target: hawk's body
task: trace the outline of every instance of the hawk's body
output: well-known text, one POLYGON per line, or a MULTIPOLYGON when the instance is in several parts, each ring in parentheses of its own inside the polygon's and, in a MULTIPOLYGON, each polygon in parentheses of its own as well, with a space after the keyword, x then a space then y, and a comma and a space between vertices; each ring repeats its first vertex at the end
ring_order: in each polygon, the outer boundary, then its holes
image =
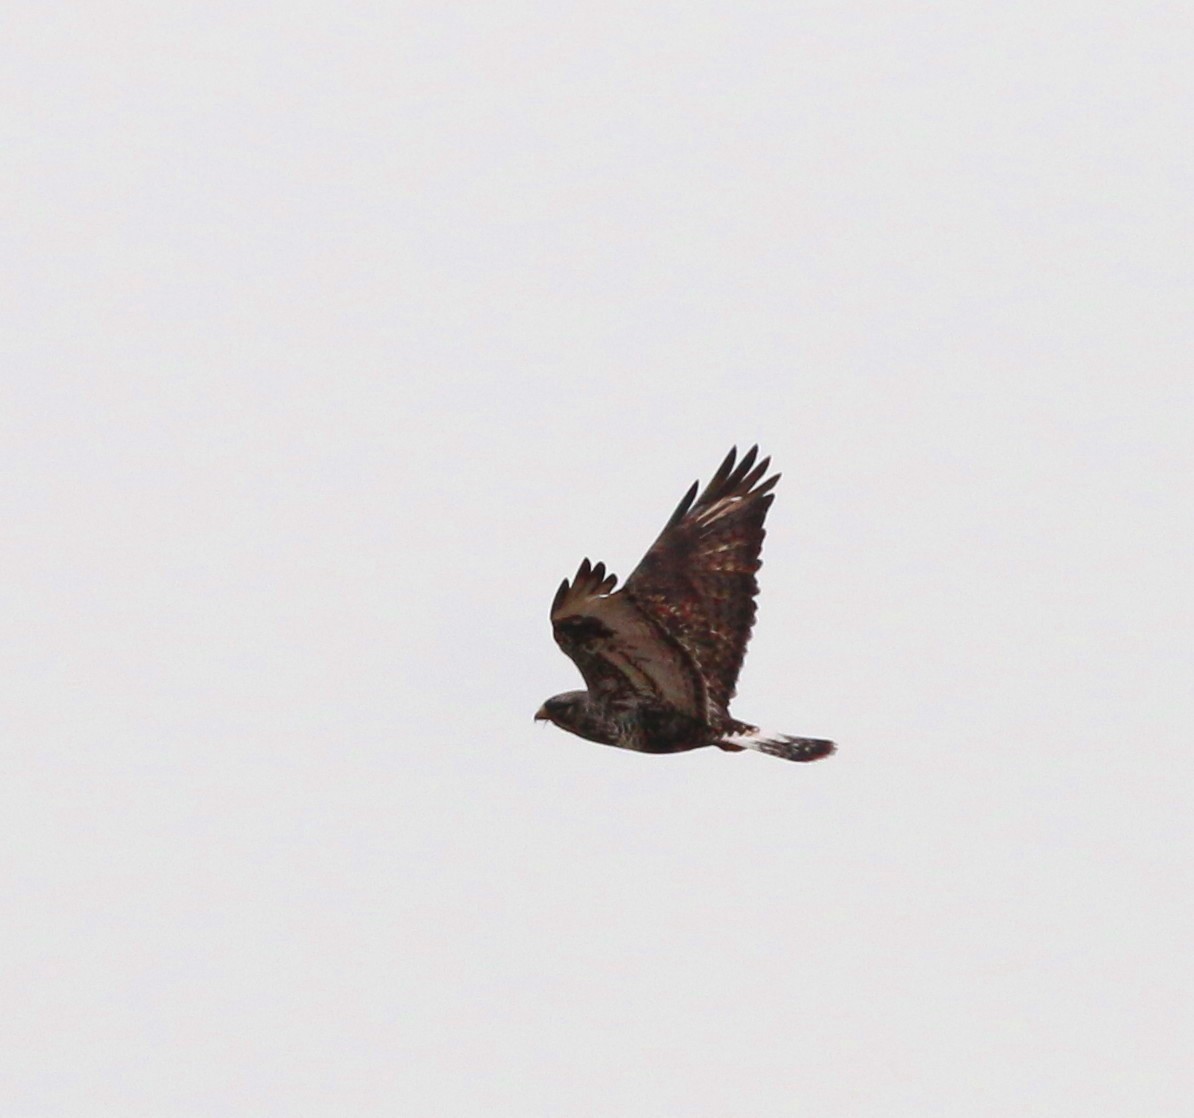
POLYGON ((572 582, 564 579, 552 603, 551 618, 556 642, 577 665, 589 690, 563 693, 548 700, 537 715, 589 740, 645 752, 670 753, 716 744, 727 751, 751 748, 794 760, 814 760, 834 751, 831 741, 768 734, 731 718, 728 711, 755 617, 756 578, 766 515, 779 474, 763 479, 770 459, 757 462, 756 446, 737 463, 733 449, 702 493, 695 482, 621 591, 614 592, 617 578, 585 558, 572 582))

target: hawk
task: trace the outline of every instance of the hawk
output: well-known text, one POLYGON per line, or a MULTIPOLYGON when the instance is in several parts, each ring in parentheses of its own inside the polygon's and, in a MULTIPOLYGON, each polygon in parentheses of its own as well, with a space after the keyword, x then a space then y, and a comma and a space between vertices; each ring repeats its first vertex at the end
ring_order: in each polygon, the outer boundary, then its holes
POLYGON ((534 716, 591 741, 648 753, 674 753, 714 745, 729 752, 751 749, 794 761, 814 761, 835 751, 832 741, 770 733, 730 717, 729 709, 756 614, 755 601, 765 518, 780 474, 764 478, 771 459, 757 460, 757 445, 738 460, 734 447, 701 493, 695 481, 622 589, 616 592, 617 577, 585 558, 573 579, 561 582, 550 611, 555 641, 578 666, 588 690, 566 692, 548 699, 534 716))

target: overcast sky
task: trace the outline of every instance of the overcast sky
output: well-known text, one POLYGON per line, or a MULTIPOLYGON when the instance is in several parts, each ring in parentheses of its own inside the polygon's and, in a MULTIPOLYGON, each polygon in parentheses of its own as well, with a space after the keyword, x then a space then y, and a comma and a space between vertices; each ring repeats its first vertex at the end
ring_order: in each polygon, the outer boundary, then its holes
POLYGON ((1194 1085, 1194 757, 1194 221, 1194 16, 1183 4, 89 4, 19 6, 4 21, 0 598, 0 1112, 23 1116, 392 1115, 709 1116, 1186 1115, 1194 1085), (750 753, 643 756, 591 744, 531 721, 541 700, 580 681, 549 637, 550 597, 585 555, 626 576, 690 483, 756 441, 783 472, 764 550, 760 615, 734 712, 779 732, 836 738, 839 754, 809 767, 750 753))

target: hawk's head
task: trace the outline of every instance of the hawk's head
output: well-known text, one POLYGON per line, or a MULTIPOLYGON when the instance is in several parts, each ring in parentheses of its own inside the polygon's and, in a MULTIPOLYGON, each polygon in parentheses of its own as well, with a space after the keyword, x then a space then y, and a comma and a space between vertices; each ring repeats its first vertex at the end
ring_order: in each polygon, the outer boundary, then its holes
POLYGON ((545 701, 534 716, 535 721, 547 721, 566 729, 571 729, 582 706, 587 702, 588 694, 584 691, 573 691, 554 696, 545 701))
POLYGON ((591 740, 609 743, 612 739, 612 729, 606 723, 603 711, 594 705, 587 691, 571 691, 548 698, 535 714, 535 721, 548 721, 569 732, 591 740))

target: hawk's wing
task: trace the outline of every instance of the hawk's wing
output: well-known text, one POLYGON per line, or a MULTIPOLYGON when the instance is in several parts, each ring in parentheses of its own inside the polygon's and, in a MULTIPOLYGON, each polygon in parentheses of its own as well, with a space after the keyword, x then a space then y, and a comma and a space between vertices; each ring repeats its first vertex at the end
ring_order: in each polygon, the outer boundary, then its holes
POLYGON ((618 578, 607 574, 603 563, 592 566, 586 557, 571 583, 565 578, 557 592, 551 608, 552 631, 560 648, 576 663, 591 693, 610 697, 632 693, 657 699, 683 712, 704 719, 707 701, 700 673, 690 653, 622 591, 611 594, 618 578))
POLYGON ((724 711, 732 697, 756 614, 755 599, 758 588, 756 579, 767 511, 775 496, 771 491, 781 475, 776 474, 762 481, 770 462, 768 457, 756 463, 757 447, 752 447, 735 466, 736 448, 732 449, 704 490, 697 496, 699 483, 693 484, 650 549, 626 582, 623 593, 693 656, 704 678, 709 698, 724 711))

